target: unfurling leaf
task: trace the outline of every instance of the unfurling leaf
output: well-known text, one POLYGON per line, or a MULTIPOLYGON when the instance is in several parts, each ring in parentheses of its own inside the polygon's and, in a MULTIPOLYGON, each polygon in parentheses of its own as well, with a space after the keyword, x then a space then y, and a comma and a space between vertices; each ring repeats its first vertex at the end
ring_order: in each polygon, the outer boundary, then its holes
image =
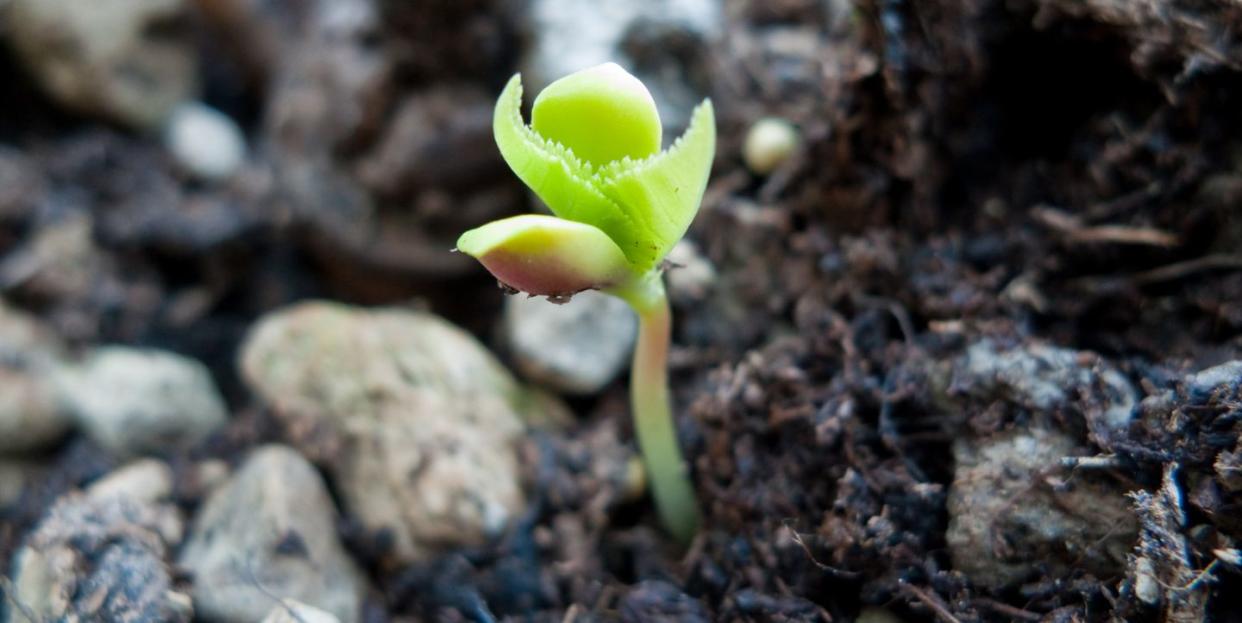
POLYGON ((606 63, 557 80, 542 91, 533 103, 531 127, 541 136, 569 148, 580 159, 597 167, 623 158, 642 159, 658 153, 661 147, 662 125, 653 98, 643 83, 615 63, 606 63))
POLYGON ((685 232, 697 211, 706 185, 715 149, 715 119, 709 100, 697 107, 687 132, 668 150, 657 152, 660 141, 659 118, 649 94, 641 82, 613 63, 579 72, 553 83, 535 100, 534 127, 527 125, 520 114, 522 89, 519 75, 514 76, 501 94, 494 115, 494 132, 501 154, 520 179, 536 193, 558 217, 596 226, 615 242, 638 274, 655 268, 685 232))

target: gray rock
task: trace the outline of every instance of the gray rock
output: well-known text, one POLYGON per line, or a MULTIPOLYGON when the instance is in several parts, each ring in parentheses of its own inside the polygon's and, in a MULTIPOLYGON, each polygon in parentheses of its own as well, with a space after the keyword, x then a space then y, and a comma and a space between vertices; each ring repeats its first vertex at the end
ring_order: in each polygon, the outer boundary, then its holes
POLYGON ((587 395, 596 393, 612 381, 627 364, 637 335, 637 320, 635 314, 623 300, 594 291, 585 291, 573 296, 567 303, 555 305, 540 297, 510 296, 505 300, 504 333, 518 368, 525 376, 554 390, 568 394, 587 395))
POLYGON ((245 137, 236 122, 226 115, 199 102, 189 102, 181 105, 174 109, 165 130, 165 145, 180 167, 189 174, 204 180, 215 181, 227 179, 237 172, 244 162, 246 155, 245 137))
POLYGON ((707 42, 722 32, 724 18, 721 3, 714 0, 639 0, 631 2, 581 2, 574 0, 534 0, 528 12, 532 36, 527 55, 522 64, 525 85, 531 97, 552 81, 575 71, 607 62, 618 62, 644 81, 651 91, 666 128, 682 128, 688 123, 691 110, 705 94, 690 88, 705 69, 686 65, 680 59, 705 58, 707 42))
POLYGON ((270 613, 275 599, 291 598, 329 612, 346 623, 357 621, 366 582, 338 540, 335 508, 317 471, 292 449, 283 446, 267 446, 254 451, 229 483, 212 494, 201 509, 178 562, 193 574, 192 594, 196 611, 206 621, 259 623, 270 613))
POLYGON ((0 455, 42 449, 57 441, 67 432, 72 421, 57 403, 52 384, 48 378, 49 371, 63 353, 63 347, 52 332, 32 317, 0 302, 0 455))
MULTIPOLYGON (((1210 449, 1211 443, 1203 443, 1210 435, 1212 414, 1233 411, 1242 397, 1242 360, 1233 360, 1186 375, 1177 390, 1158 391, 1142 400, 1139 410, 1148 447, 1191 455, 1198 453, 1208 459, 1212 459, 1217 481, 1224 490, 1231 493, 1242 492, 1242 441, 1235 442, 1233 449, 1210 449)), ((1205 504, 1209 507, 1221 505, 1217 502, 1205 504)))
POLYGON ((683 239, 674 246, 666 258, 673 266, 664 273, 670 302, 680 305, 687 305, 704 300, 716 285, 718 274, 713 264, 703 256, 697 245, 689 239, 683 239))
POLYGON ((174 475, 170 466, 162 461, 154 459, 143 459, 117 469, 91 485, 85 492, 88 497, 100 499, 112 497, 121 497, 144 502, 155 502, 168 499, 173 492, 174 475))
POLYGON ((339 619, 331 614, 321 610, 290 599, 284 599, 279 606, 275 607, 263 621, 263 623, 340 623, 339 619))
POLYGON ((1071 437, 1039 427, 980 441, 960 439, 952 447, 957 465, 948 500, 949 523, 946 538, 955 568, 995 591, 1035 576, 1045 568, 1054 577, 1074 569, 1084 569, 1101 577, 1115 576, 1125 570, 1126 558, 1137 537, 1137 523, 1127 498, 1113 483, 1095 483, 1088 474, 1077 474, 1072 479, 1058 468, 1063 457, 1083 454, 1071 437))
POLYGON ((180 541, 183 525, 174 506, 146 503, 118 496, 95 498, 72 493, 56 503, 15 556, 13 566, 13 598, 24 607, 11 613, 13 623, 41 623, 45 621, 126 621, 189 622, 194 615, 190 599, 174 585, 165 556, 180 541))
POLYGON ((392 309, 366 310, 325 303, 305 303, 268 316, 258 324, 242 349, 241 366, 247 382, 271 405, 297 446, 329 469, 349 511, 372 530, 389 529, 395 538, 395 556, 414 561, 442 547, 477 544, 496 534, 524 508, 515 444, 523 434, 523 411, 546 403, 534 400, 473 337, 431 314, 392 309))
POLYGON ((1242 361, 1235 360, 1203 370, 1191 376, 1186 380, 1185 387, 1188 399, 1196 403, 1207 402, 1215 393, 1220 393, 1226 396, 1237 391, 1242 382, 1242 361))
POLYGON ((64 366, 55 373, 57 393, 80 427, 101 446, 120 456, 160 452, 197 443, 226 422, 226 408, 206 368, 196 361, 168 352, 120 347, 105 347, 94 351, 78 364, 64 366))
POLYGON ((33 155, 12 147, 0 146, 0 219, 7 221, 18 221, 28 216, 38 206, 38 199, 45 192, 42 168, 33 155))
POLYGON ((12 46, 46 92, 66 107, 141 128, 158 128, 177 104, 189 98, 196 87, 196 53, 189 31, 175 29, 177 22, 188 19, 186 0, 111 0, 107 2, 80 2, 76 0, 10 0, 1 6, 12 46))
POLYGON ((41 226, 24 244, 5 256, 0 263, 0 284, 24 295, 40 299, 80 299, 97 286, 100 278, 110 270, 111 260, 94 242, 94 219, 86 212, 73 212, 41 226))
POLYGON ((65 348, 52 330, 34 317, 7 304, 0 298, 0 362, 26 368, 35 368, 41 371, 60 359, 65 354, 65 348))
POLYGON ((970 345, 964 358, 959 362, 955 382, 971 394, 985 396, 998 396, 1033 411, 1048 414, 1060 411, 1081 411, 1094 442, 1105 449, 1110 449, 1112 440, 1123 438, 1135 418, 1138 396, 1133 386, 1115 367, 1093 354, 1057 347, 1041 342, 1032 342, 1007 348, 987 338, 970 345))
POLYGON ((20 452, 47 447, 62 437, 69 427, 69 421, 58 405, 50 383, 44 378, 24 370, 15 369, 0 365, 0 453, 20 452))
POLYGON ((0 510, 10 507, 18 501, 27 487, 45 471, 45 466, 33 461, 14 459, 0 459, 0 510))
POLYGON ((191 472, 194 485, 198 490, 209 492, 227 483, 231 473, 231 469, 227 462, 217 459, 207 459, 196 464, 191 472))

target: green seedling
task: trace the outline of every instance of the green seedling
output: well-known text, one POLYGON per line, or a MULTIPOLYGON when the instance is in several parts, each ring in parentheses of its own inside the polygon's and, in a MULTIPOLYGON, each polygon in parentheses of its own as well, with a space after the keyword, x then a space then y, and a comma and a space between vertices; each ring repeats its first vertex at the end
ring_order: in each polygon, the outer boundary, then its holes
POLYGON ((535 98, 530 126, 521 117, 522 85, 516 74, 499 97, 494 115, 494 132, 501 154, 516 175, 542 199, 556 216, 523 215, 495 221, 462 234, 457 249, 478 259, 505 287, 558 302, 590 288, 623 298, 637 313, 641 327, 632 365, 631 394, 636 433, 659 514, 668 531, 685 543, 696 533, 700 514, 676 438, 668 392, 667 359, 670 337, 670 311, 662 280, 663 258, 684 235, 699 208, 715 153, 715 120, 710 100, 696 107, 689 128, 669 149, 661 151, 662 125, 652 97, 641 81, 611 62, 575 73, 551 84, 535 98))

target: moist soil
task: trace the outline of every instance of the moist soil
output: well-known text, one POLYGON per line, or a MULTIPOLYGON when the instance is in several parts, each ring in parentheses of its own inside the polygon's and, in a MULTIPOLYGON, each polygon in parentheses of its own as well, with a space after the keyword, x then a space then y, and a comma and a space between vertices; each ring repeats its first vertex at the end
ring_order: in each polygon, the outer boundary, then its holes
MULTIPOLYGON (((522 450, 532 509, 497 542, 411 567, 385 565, 385 534, 368 534, 346 516, 340 532, 373 581, 365 621, 846 621, 888 614, 907 621, 1241 620, 1242 568, 1228 558, 1242 537, 1238 378, 1196 394, 1188 375, 1242 356, 1242 5, 1220 1, 945 0, 931 2, 728 1, 723 36, 690 63, 686 80, 712 96, 719 116, 719 151, 703 207, 688 236, 715 268, 715 280, 698 296, 678 301, 671 369, 679 428, 704 516, 703 532, 685 549, 661 534, 649 503, 591 475, 593 447, 615 434, 630 440, 624 378, 596 397, 570 401, 580 420, 566 429, 532 433, 522 450), (959 442, 978 444, 1039 426, 1067 435, 1094 466, 1084 475, 1056 460, 1031 475, 1010 506, 1080 477, 1120 496, 1131 492, 1137 531, 1129 557, 1104 568, 1076 564, 1076 553, 1024 548, 1024 535, 1001 534, 996 544, 1029 570, 1020 580, 997 587, 983 565, 956 563, 948 539, 959 442), (1015 351, 1040 343, 1074 351, 1088 377, 1054 408, 960 388, 981 383, 960 361, 982 339, 1015 351), (754 176, 742 162, 741 145, 750 123, 764 115, 784 117, 800 128, 803 147, 769 176, 754 176), (1106 438, 1091 426, 1098 412, 1089 394, 1104 361, 1138 391, 1140 423, 1106 438), (1143 581, 1157 581, 1157 599, 1144 599, 1143 581)), ((256 317, 295 301, 319 296, 360 304, 415 304, 433 310, 495 345, 503 294, 477 266, 449 253, 457 232, 527 207, 526 195, 495 154, 489 134, 491 99, 513 70, 524 40, 519 8, 501 0, 379 2, 381 26, 351 44, 383 66, 374 85, 352 91, 313 83, 309 97, 322 99, 320 127, 283 108, 282 131, 272 129, 279 92, 264 77, 282 69, 224 45, 204 60, 205 100, 240 120, 254 146, 253 165, 230 185, 203 185, 180 174, 156 139, 67 112, 44 98, 10 52, 0 51, 0 294, 43 319, 74 346, 119 342, 174 350, 208 363, 233 408, 230 427, 201 447, 168 458, 178 472, 204 457, 236 462, 251 448, 286 434, 237 376, 236 350, 256 317), (58 236, 77 213, 90 216, 90 236, 58 236), (279 175, 303 163, 326 176, 279 175), (366 101, 347 120, 341 97, 366 101)), ((0 570, 54 499, 117 466, 102 450, 75 436, 45 458, 52 468, 0 522, 0 570)), ((182 476, 176 499, 189 512, 201 504, 202 486, 182 476)), ((220 25, 201 15, 193 25, 209 41, 220 25)), ((277 26, 296 14, 269 13, 277 26)))

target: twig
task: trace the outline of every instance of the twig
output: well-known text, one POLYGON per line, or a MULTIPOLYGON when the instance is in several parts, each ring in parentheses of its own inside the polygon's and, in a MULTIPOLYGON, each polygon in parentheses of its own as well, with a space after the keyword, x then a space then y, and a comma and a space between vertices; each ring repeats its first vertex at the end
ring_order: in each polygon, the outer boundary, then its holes
POLYGON ((903 582, 901 585, 903 589, 912 594, 917 599, 932 610, 937 616, 940 619, 946 623, 962 623, 959 619, 952 614, 939 596, 933 593, 930 593, 918 587, 911 584, 907 584, 903 582))
POLYGON ((1088 243, 1113 243, 1143 245, 1165 247, 1173 247, 1180 243, 1178 237, 1163 230, 1154 228, 1119 225, 1090 225, 1083 223, 1079 217, 1049 206, 1036 206, 1031 215, 1039 222, 1049 228, 1065 235, 1070 241, 1088 243))
POLYGON ((854 301, 857 305, 883 309, 891 314, 895 319, 906 343, 911 346, 915 346, 914 337, 916 333, 908 311, 897 301, 883 297, 860 294, 853 296, 854 301))
POLYGON ((1087 221, 1095 221, 1115 216, 1122 212, 1138 207, 1143 201, 1154 198, 1165 189, 1160 181, 1154 181, 1144 187, 1111 199, 1091 205, 1084 212, 1087 221))
POLYGON ((1068 456, 1060 459, 1061 466, 1071 469, 1083 468, 1086 469, 1113 469, 1121 466, 1121 461, 1113 454, 1085 457, 1068 456))
POLYGON ((809 546, 805 543, 801 534, 789 525, 789 520, 784 520, 785 528, 792 534, 792 540, 802 548, 809 561, 821 570, 825 571, 836 577, 843 579, 856 579, 860 577, 862 573, 839 569, 825 564, 817 560, 810 550, 809 546))
POLYGON ((1199 572, 1193 580, 1180 587, 1172 586, 1166 584, 1158 581, 1162 587, 1177 593, 1181 593, 1194 590, 1203 583, 1212 580, 1212 574, 1217 566, 1221 562, 1219 558, 1209 563, 1203 570, 1199 572))
POLYGON ((1101 225, 1083 229, 1069 237, 1073 240, 1084 242, 1090 242, 1113 243, 1156 246, 1168 248, 1177 246, 1179 242, 1178 237, 1160 229, 1117 225, 1101 225))
POLYGON ((256 589, 266 597, 270 599, 283 609, 298 623, 307 623, 298 612, 297 612, 282 598, 265 587, 259 578, 256 570, 257 556, 250 556, 244 568, 245 569, 250 581, 256 589))
POLYGON ((1040 621, 1044 618, 1040 614, 1019 608, 988 598, 974 598, 972 602, 1014 619, 1021 619, 1029 621, 1040 621))
POLYGON ((1092 276, 1079 278, 1073 281, 1074 287, 1097 297, 1118 292, 1130 287, 1139 287, 1173 281, 1187 277, 1196 273, 1214 270, 1242 270, 1242 255, 1226 254, 1213 254, 1164 266, 1130 275, 1116 276, 1092 276))
POLYGON ((1131 277, 1131 281, 1139 285, 1146 285, 1175 280, 1199 272, 1218 269, 1242 269, 1242 255, 1224 254, 1213 254, 1182 262, 1172 264, 1136 274, 1131 277))

